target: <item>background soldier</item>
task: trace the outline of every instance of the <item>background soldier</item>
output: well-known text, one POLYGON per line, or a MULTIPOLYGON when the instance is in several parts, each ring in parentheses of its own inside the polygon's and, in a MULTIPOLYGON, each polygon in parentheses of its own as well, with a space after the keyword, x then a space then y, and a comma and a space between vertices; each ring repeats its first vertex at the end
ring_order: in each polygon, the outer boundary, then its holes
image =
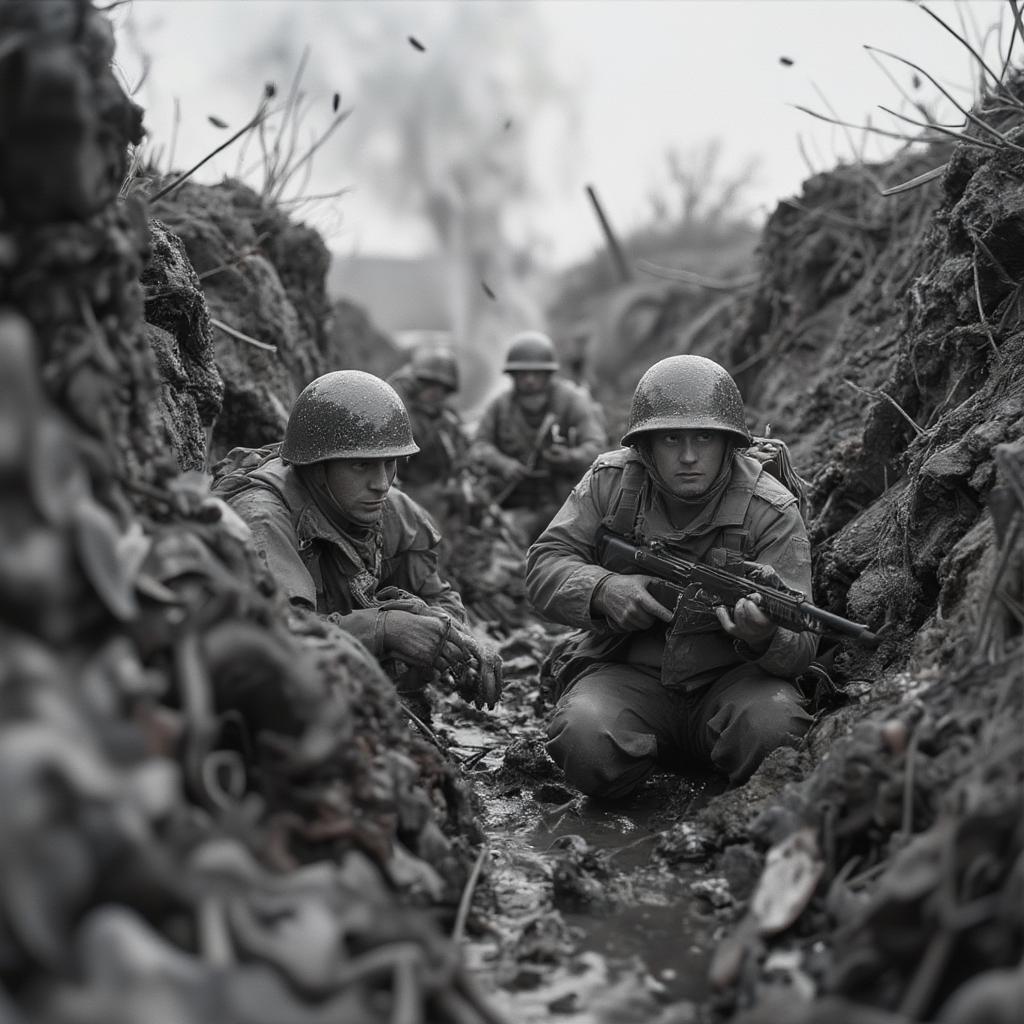
POLYGON ((608 442, 601 409, 582 388, 564 379, 554 377, 559 365, 553 344, 545 334, 531 330, 514 336, 503 367, 513 385, 486 405, 470 450, 470 459, 498 478, 494 501, 501 506, 515 511, 525 541, 533 540, 553 516, 576 481, 608 442))
POLYGON ((454 354, 449 348, 421 347, 414 351, 408 363, 387 380, 400 395, 410 416, 413 434, 420 451, 402 460, 398 473, 399 486, 434 517, 438 524, 446 524, 456 493, 459 470, 463 467, 468 448, 468 442, 459 414, 448 404, 459 388, 459 368, 454 354))
POLYGON ((494 707, 501 688, 500 660, 489 645, 468 633, 462 600, 437 571, 438 531, 426 513, 413 500, 392 487, 398 459, 418 452, 408 414, 397 392, 383 380, 360 370, 328 372, 308 385, 297 398, 287 424, 283 443, 259 450, 235 449, 225 461, 232 470, 219 478, 214 490, 250 525, 256 545, 278 585, 292 604, 317 610, 362 642, 395 680, 402 700, 419 716, 430 712, 422 690, 433 679, 446 679, 478 703, 494 707))
POLYGON ((673 612, 648 592, 651 576, 614 574, 597 562, 594 538, 601 527, 644 544, 657 539, 669 553, 722 566, 759 562, 770 578, 811 596, 810 543, 794 496, 741 449, 750 442, 742 400, 731 375, 715 362, 696 355, 678 355, 659 361, 644 374, 635 391, 622 449, 599 457, 528 554, 527 589, 534 606, 548 618, 581 628, 553 660, 558 701, 548 728, 548 750, 573 785, 588 795, 617 798, 629 795, 656 766, 677 767, 684 760, 708 761, 734 783, 743 782, 774 747, 797 743, 811 721, 791 680, 807 668, 815 652, 816 636, 779 628, 747 597, 731 608, 711 607, 694 595, 681 597, 673 612))

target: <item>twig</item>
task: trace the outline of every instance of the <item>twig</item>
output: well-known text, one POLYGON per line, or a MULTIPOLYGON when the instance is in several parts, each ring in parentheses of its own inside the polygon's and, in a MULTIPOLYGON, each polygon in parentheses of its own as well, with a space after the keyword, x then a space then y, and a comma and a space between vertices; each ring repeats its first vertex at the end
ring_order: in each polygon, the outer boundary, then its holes
POLYGON ((902 408, 891 396, 884 392, 880 391, 874 391, 862 387, 843 377, 843 382, 855 390, 870 397, 876 398, 884 398, 892 405, 914 430, 917 436, 923 436, 925 432, 902 408))
POLYGON ((993 351, 996 362, 1001 362, 1001 357, 983 308, 980 286, 977 256, 977 248, 975 247, 972 263, 973 277, 976 302, 981 322, 993 351))
POLYGON ((198 169, 254 127, 262 124, 266 114, 266 101, 260 103, 256 116, 224 142, 209 153, 189 169, 150 198, 149 203, 155 202, 176 188, 190 177, 198 169))
POLYGON ((277 352, 276 346, 251 337, 231 327, 219 319, 211 317, 210 319, 212 324, 232 337, 261 349, 273 352, 277 352))
POLYGON ((448 751, 442 744, 437 736, 404 702, 400 702, 404 713, 413 721, 441 752, 447 755, 448 751))
POLYGON ((453 927, 451 939, 455 943, 460 942, 463 937, 474 891, 479 878, 483 862, 489 849, 485 844, 481 849, 474 864, 461 897, 453 927))

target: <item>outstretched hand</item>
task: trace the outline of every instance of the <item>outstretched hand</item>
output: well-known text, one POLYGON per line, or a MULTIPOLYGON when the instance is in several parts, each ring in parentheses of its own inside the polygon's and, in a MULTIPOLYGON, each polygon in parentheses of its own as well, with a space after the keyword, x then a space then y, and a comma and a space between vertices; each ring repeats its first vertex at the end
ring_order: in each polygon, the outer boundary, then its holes
POLYGON ((591 609, 599 617, 603 617, 619 630, 636 631, 648 629, 657 621, 672 622, 675 612, 662 604, 647 589, 648 585, 657 582, 653 577, 642 575, 616 575, 605 577, 597 587, 591 601, 591 609))

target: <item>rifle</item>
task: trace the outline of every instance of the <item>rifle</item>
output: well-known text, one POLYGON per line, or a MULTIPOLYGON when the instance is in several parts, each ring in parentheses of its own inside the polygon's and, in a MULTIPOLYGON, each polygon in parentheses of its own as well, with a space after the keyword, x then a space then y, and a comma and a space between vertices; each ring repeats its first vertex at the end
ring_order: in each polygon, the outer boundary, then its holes
MULTIPOLYGON (((774 624, 790 630, 829 634, 852 639, 871 648, 878 647, 879 638, 865 626, 819 608, 808 602, 801 592, 782 586, 771 586, 745 575, 666 553, 656 544, 639 547, 601 526, 596 537, 596 551, 601 565, 617 573, 642 572, 664 581, 675 594, 697 590, 692 596, 709 604, 733 604, 741 598, 754 593, 760 595, 760 609, 774 624)), ((741 562, 742 567, 751 567, 755 563, 741 562)))
MULTIPOLYGON (((533 446, 524 464, 528 475, 533 474, 536 470, 541 454, 548 442, 551 431, 557 424, 557 415, 553 412, 548 412, 541 423, 535 436, 533 446)), ((493 498, 493 503, 500 508, 523 479, 519 478, 511 481, 493 498)))

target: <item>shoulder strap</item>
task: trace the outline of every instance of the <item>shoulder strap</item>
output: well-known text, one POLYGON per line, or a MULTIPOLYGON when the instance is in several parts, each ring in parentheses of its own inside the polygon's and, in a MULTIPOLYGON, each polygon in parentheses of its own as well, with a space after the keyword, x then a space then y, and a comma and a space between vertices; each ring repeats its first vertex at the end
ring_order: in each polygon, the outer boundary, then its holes
POLYGON ((626 461, 620 478, 619 490, 602 522, 606 528, 617 535, 631 539, 635 537, 640 497, 647 471, 639 457, 631 456, 626 461))

